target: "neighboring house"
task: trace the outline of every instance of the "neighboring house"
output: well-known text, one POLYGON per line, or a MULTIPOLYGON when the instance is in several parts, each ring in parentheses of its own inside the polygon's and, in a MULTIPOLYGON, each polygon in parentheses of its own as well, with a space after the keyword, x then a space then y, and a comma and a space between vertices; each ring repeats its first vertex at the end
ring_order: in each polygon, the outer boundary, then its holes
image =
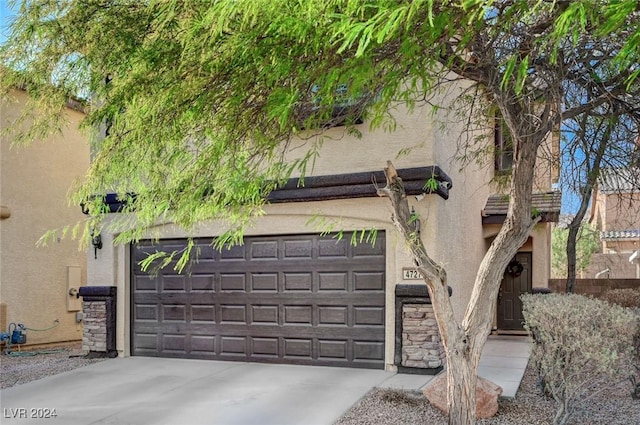
POLYGON ((589 266, 583 274, 582 278, 609 278, 613 279, 640 278, 639 271, 640 267, 637 263, 638 252, 640 248, 640 169, 635 167, 630 169, 603 169, 598 182, 598 187, 594 194, 592 202, 591 222, 600 233, 601 249, 599 253, 593 255, 589 266))
MULTIPOLYGON (((86 281, 86 254, 78 249, 78 242, 67 238, 55 241, 44 248, 36 244, 45 232, 86 219, 77 208, 68 205, 67 194, 73 181, 83 176, 89 165, 89 147, 86 139, 77 128, 84 114, 69 106, 66 111, 68 124, 61 133, 25 146, 12 146, 12 140, 3 136, 1 141, 0 166, 0 301, 2 305, 1 331, 6 331, 9 323, 24 324, 27 328, 27 346, 80 340, 82 336, 82 324, 77 313, 81 312, 81 301, 68 293, 72 288, 76 291, 86 281), (40 331, 30 329, 52 329, 40 331)), ((23 111, 27 100, 26 92, 12 89, 0 102, 0 123, 3 129, 13 125, 23 111)))
MULTIPOLYGON (((132 246, 113 246, 113 234, 102 234, 103 248, 88 256, 88 285, 117 287, 115 340, 119 354, 382 368, 397 366, 398 324, 396 285, 415 283, 417 288, 425 288, 413 271, 413 262, 391 221, 392 208, 388 199, 377 197, 372 178, 384 185, 382 170, 390 158, 407 184, 411 204, 421 219, 421 236, 430 254, 446 268, 456 315, 460 318, 471 294, 479 264, 506 216, 507 199, 488 183, 496 173, 508 173, 508 149, 501 150, 502 157, 496 157, 496 170, 471 164, 463 169, 453 160, 463 124, 448 124, 445 131, 432 117, 430 108, 418 108, 411 114, 399 109, 396 132, 369 131, 367 122, 357 128, 363 133, 360 139, 346 135, 342 127, 330 129, 312 173, 301 188, 294 182, 273 193, 265 214, 247 229, 244 244, 218 253, 207 245, 223 230, 220 223, 204 223, 197 234, 201 250, 198 261, 191 264, 187 275, 179 275, 169 268, 152 277, 141 270, 137 263, 159 247, 143 241, 132 246), (322 229, 309 223, 315 217, 322 217, 337 230, 351 231, 374 228, 379 231, 375 244, 350 245, 348 233, 342 241, 319 235, 322 229), (437 192, 421 196, 425 182, 433 175, 439 183, 437 192), (410 154, 398 157, 399 151, 412 146, 410 154)), ((533 208, 542 214, 543 221, 534 228, 505 277, 495 325, 500 330, 522 329, 519 295, 536 287, 547 287, 550 271, 550 221, 556 220, 560 209, 560 194, 549 192, 558 172, 542 160, 533 208)), ((185 243, 185 232, 172 226, 162 226, 161 250, 180 249, 185 243)), ((555 138, 546 148, 558 146, 555 138)), ((500 136, 495 143, 505 143, 500 136)))

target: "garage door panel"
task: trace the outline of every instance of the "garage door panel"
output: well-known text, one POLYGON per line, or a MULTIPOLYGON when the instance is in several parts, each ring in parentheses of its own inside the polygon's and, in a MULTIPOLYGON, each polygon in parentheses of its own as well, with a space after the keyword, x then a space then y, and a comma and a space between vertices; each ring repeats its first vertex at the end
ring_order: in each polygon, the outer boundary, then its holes
POLYGON ((312 319, 313 307, 310 305, 284 305, 284 325, 297 325, 301 324, 312 325, 312 319))
POLYGON ((159 281, 143 275, 144 276, 135 276, 132 280, 132 287, 135 292, 140 293, 144 291, 149 292, 157 292, 158 286, 159 281))
POLYGON ((246 358, 250 357, 247 350, 247 343, 248 337, 228 336, 221 336, 221 346, 220 355, 229 355, 237 357, 240 356, 246 358))
POLYGON ((231 261, 244 259, 246 255, 246 245, 234 245, 230 247, 224 247, 219 253, 219 258, 222 262, 227 261, 231 261))
POLYGON ((273 260, 278 260, 278 241, 252 241, 247 244, 249 247, 250 259, 257 259, 264 260, 268 259, 273 260))
MULTIPOLYGON (((136 304, 151 304, 174 305, 185 305, 190 304, 194 297, 194 295, 189 293, 182 293, 168 292, 154 293, 142 292, 136 294, 136 304)), ((202 297, 196 301, 200 304, 210 304, 214 302, 214 294, 208 293, 210 294, 199 294, 195 296, 202 297)))
POLYGON ((380 291, 384 289, 384 285, 385 279, 384 272, 374 272, 358 271, 354 273, 354 291, 380 291))
MULTIPOLYGON (((209 241, 196 241, 201 257, 188 265, 189 274, 179 276, 171 270, 161 270, 157 276, 150 277, 132 264, 132 354, 137 355, 362 367, 382 368, 384 363, 385 260, 384 234, 380 234, 375 246, 355 248, 349 244, 349 234, 341 241, 317 235, 245 238, 244 245, 218 251, 208 246, 209 241)), ((180 247, 185 241, 164 241, 160 246, 145 244, 132 248, 132 258, 144 258, 148 253, 180 247)))
POLYGON ((384 272, 384 261, 382 257, 369 258, 360 257, 362 258, 344 258, 332 259, 328 258, 308 260, 304 259, 287 259, 263 261, 251 260, 241 260, 241 262, 217 262, 213 263, 203 262, 193 263, 188 266, 188 272, 193 275, 216 273, 238 274, 251 273, 258 274, 268 273, 291 272, 291 273, 302 272, 329 273, 339 271, 355 270, 363 272, 384 272), (373 260, 379 262, 374 264, 373 260))
POLYGON ((138 328, 138 332, 149 334, 153 333, 160 334, 167 332, 172 334, 181 333, 208 335, 214 331, 216 335, 247 337, 281 337, 286 334, 296 338, 306 338, 311 339, 328 338, 359 341, 364 340, 381 339, 374 333, 378 327, 344 327, 340 326, 332 327, 310 327, 296 322, 285 326, 260 324, 261 325, 241 325, 226 323, 218 323, 213 327, 202 323, 188 324, 170 322, 157 324, 145 323, 138 328))
MULTIPOLYGON (((242 292, 234 293, 220 293, 206 297, 206 301, 198 299, 198 304, 208 303, 223 304, 237 304, 242 303, 254 305, 266 305, 281 304, 294 305, 309 304, 310 300, 316 305, 347 305, 363 306, 372 305, 383 306, 385 298, 383 294, 379 293, 369 293, 364 291, 345 293, 334 293, 326 291, 310 294, 308 292, 296 291, 288 291, 285 293, 268 293, 256 292, 246 293, 242 292)), ((173 302, 180 304, 185 296, 146 294, 139 299, 147 301, 154 300, 161 300, 166 303, 173 302)))
POLYGON ((155 333, 148 333, 140 332, 135 334, 134 342, 134 350, 139 352, 144 351, 157 351, 161 348, 158 342, 158 335, 155 333))
POLYGON ((235 274, 223 273, 219 275, 220 289, 222 291, 246 291, 246 278, 245 274, 235 274))
POLYGON ((151 321, 155 322, 159 320, 158 306, 155 304, 147 304, 139 303, 134 306, 133 311, 133 317, 134 321, 151 321))
POLYGON ((283 338, 284 342, 284 356, 286 357, 303 358, 312 359, 313 345, 312 339, 298 338, 283 338))
POLYGON ((191 335, 191 339, 190 343, 191 353, 197 355, 215 355, 215 347, 216 337, 212 335, 191 335))
POLYGON ((278 358, 279 354, 279 338, 275 337, 274 338, 270 338, 250 337, 251 350, 250 355, 253 356, 263 356, 275 358, 278 358))
POLYGON ((185 322, 187 318, 187 306, 183 305, 162 305, 162 321, 168 321, 177 322, 175 321, 185 322))
POLYGON ((361 243, 356 245, 352 247, 353 251, 353 256, 356 257, 368 256, 366 257, 375 256, 384 256, 384 238, 377 237, 373 244, 369 243, 361 243))
POLYGON ((266 324, 277 325, 279 322, 279 311, 280 309, 278 305, 251 305, 251 317, 250 322, 254 324, 266 324))
POLYGON ((340 257, 347 257, 348 247, 348 243, 344 238, 340 240, 330 239, 320 240, 318 244, 318 257, 329 257, 333 258, 340 257))
POLYGON ((313 249, 313 244, 311 240, 284 240, 284 252, 283 259, 289 259, 293 258, 299 260, 303 258, 308 259, 312 259, 313 249))
POLYGON ((171 352, 183 354, 187 354, 186 347, 186 336, 181 334, 162 334, 162 351, 167 352, 171 352))
POLYGON ((344 272, 343 273, 327 272, 319 272, 318 275, 319 284, 318 291, 337 291, 346 292, 348 289, 347 282, 348 284, 348 273, 344 272))
POLYGON ((161 279, 161 291, 166 292, 187 292, 186 277, 183 275, 163 275, 161 279))
POLYGON ((377 306, 355 306, 354 309, 354 325, 375 325, 384 326, 384 308, 377 306))
POLYGON ((191 322, 205 322, 214 323, 216 322, 215 307, 214 305, 191 305, 191 322))
POLYGON ((199 275, 195 275, 193 274, 189 276, 190 290, 192 292, 200 291, 207 292, 212 292, 215 287, 215 275, 205 275, 203 274, 199 275))
POLYGON ((330 359, 334 360, 347 361, 347 348, 348 346, 347 341, 341 340, 318 340, 318 359, 330 359))
POLYGON ((246 305, 242 305, 220 304, 220 322, 224 324, 225 323, 247 323, 247 309, 246 305))
POLYGON ((251 291, 267 292, 278 293, 278 274, 276 273, 265 274, 264 272, 260 274, 251 274, 250 277, 251 287, 251 291))
POLYGON ((318 325, 328 325, 333 326, 337 325, 348 326, 348 306, 318 306, 318 325))
POLYGON ((354 359, 371 361, 375 361, 384 356, 384 343, 379 341, 355 341, 354 344, 354 359))
POLYGON ((311 292, 313 284, 313 277, 312 273, 300 273, 286 272, 283 273, 284 285, 283 291, 306 291, 311 292))

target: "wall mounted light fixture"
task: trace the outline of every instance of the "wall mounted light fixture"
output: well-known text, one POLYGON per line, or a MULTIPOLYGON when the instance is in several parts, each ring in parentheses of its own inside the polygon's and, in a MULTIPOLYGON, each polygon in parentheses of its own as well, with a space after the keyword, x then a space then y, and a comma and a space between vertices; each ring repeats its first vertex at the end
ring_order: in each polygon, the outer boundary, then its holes
POLYGON ((94 234, 96 233, 92 232, 91 237, 91 241, 94 248, 94 258, 97 259, 97 251, 98 249, 102 249, 103 245, 100 233, 94 234))

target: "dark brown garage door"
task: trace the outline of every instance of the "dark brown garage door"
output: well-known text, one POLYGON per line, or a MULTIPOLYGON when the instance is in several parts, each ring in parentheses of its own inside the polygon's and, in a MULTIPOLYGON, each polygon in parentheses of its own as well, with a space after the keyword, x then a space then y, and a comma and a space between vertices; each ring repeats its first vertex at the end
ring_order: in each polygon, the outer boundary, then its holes
POLYGON ((307 235, 246 238, 243 245, 219 252, 208 246, 209 240, 199 241, 199 259, 191 263, 185 275, 176 274, 169 266, 153 277, 142 271, 137 263, 149 253, 157 250, 172 251, 184 247, 185 240, 164 240, 158 247, 144 242, 132 247, 132 322, 131 342, 133 355, 359 367, 380 368, 384 367, 385 244, 384 233, 380 232, 374 246, 368 244, 350 245, 348 235, 339 241, 329 236, 307 235))

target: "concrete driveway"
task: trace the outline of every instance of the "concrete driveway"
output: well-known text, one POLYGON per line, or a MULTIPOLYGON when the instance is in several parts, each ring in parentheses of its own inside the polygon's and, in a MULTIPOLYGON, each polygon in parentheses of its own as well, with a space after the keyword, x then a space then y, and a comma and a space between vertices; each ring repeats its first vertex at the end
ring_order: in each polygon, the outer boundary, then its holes
POLYGON ((131 357, 110 360, 1 391, 2 424, 118 424, 152 425, 231 424, 261 425, 276 424, 331 424, 374 386, 384 386, 385 381, 394 381, 394 373, 376 370, 228 362, 131 357), (55 410, 56 417, 40 418, 55 410))

